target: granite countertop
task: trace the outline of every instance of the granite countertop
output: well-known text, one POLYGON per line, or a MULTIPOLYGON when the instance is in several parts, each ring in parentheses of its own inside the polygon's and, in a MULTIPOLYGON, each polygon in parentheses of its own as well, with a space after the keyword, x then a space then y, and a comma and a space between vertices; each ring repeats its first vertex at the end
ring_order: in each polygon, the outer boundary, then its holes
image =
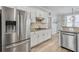
POLYGON ((59 31, 71 32, 79 33, 79 27, 62 27, 62 30, 59 31))
POLYGON ((37 32, 35 31, 45 30, 49 28, 38 28, 36 29, 32 29, 31 32, 37 32))

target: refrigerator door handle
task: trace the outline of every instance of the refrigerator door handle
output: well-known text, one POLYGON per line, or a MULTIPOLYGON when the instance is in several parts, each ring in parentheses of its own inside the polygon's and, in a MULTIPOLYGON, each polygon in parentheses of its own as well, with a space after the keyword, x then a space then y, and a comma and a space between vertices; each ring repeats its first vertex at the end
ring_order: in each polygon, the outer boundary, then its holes
POLYGON ((25 43, 29 43, 27 41, 23 41, 21 42, 15 43, 11 45, 6 46, 6 48, 10 48, 18 46, 25 43))

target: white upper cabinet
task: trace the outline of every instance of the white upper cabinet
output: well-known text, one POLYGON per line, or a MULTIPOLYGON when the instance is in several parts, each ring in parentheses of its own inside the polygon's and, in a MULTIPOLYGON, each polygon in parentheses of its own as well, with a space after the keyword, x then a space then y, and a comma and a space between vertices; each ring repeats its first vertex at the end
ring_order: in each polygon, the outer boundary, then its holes
POLYGON ((49 19, 47 13, 43 12, 44 21, 43 19, 42 23, 44 23, 48 24, 49 19))
POLYGON ((45 19, 41 22, 45 23, 48 23, 48 18, 46 12, 45 12, 41 10, 36 9, 32 9, 31 12, 31 22, 34 23, 36 22, 36 17, 43 17, 45 19))
POLYGON ((45 19, 41 22, 44 23, 48 23, 48 17, 47 16, 43 18, 45 19))
POLYGON ((41 12, 41 10, 37 10, 36 13, 36 17, 38 17, 42 15, 41 12))

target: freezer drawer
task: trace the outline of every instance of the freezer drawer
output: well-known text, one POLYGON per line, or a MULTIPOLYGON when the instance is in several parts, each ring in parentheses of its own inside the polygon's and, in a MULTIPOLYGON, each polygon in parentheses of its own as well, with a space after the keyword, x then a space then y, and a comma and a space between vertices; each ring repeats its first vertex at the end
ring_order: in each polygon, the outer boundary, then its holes
POLYGON ((76 34, 72 33, 67 33, 65 32, 60 34, 62 34, 61 37, 62 35, 61 42, 61 46, 71 50, 74 51, 76 51, 76 34))
POLYGON ((17 43, 6 46, 5 51, 6 52, 29 52, 30 50, 30 40, 25 40, 27 41, 22 41, 17 43))

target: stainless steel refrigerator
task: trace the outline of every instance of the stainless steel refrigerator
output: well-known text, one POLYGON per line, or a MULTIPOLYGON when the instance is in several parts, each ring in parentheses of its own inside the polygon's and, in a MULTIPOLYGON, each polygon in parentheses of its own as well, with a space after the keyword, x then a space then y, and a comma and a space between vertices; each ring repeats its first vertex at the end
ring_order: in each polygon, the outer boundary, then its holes
POLYGON ((26 24, 26 20, 27 22, 26 17, 26 12, 21 10, 16 9, 16 15, 15 13, 13 14, 12 14, 15 10, 14 8, 2 7, 2 13, 3 15, 2 16, 3 20, 6 20, 1 22, 5 23, 3 25, 5 30, 3 30, 3 35, 4 35, 2 39, 2 51, 5 52, 29 52, 30 50, 30 37, 26 38, 26 34, 27 36, 26 31, 26 27, 27 29, 26 24), (12 17, 14 17, 15 16, 15 18, 14 18, 15 20, 12 20, 12 17), (14 16, 10 16, 13 15, 14 15, 14 16), (7 18, 8 16, 8 20, 7 18), (5 15, 5 13, 6 13, 6 14, 5 15), (7 17, 6 18, 6 16, 7 16, 7 17))

